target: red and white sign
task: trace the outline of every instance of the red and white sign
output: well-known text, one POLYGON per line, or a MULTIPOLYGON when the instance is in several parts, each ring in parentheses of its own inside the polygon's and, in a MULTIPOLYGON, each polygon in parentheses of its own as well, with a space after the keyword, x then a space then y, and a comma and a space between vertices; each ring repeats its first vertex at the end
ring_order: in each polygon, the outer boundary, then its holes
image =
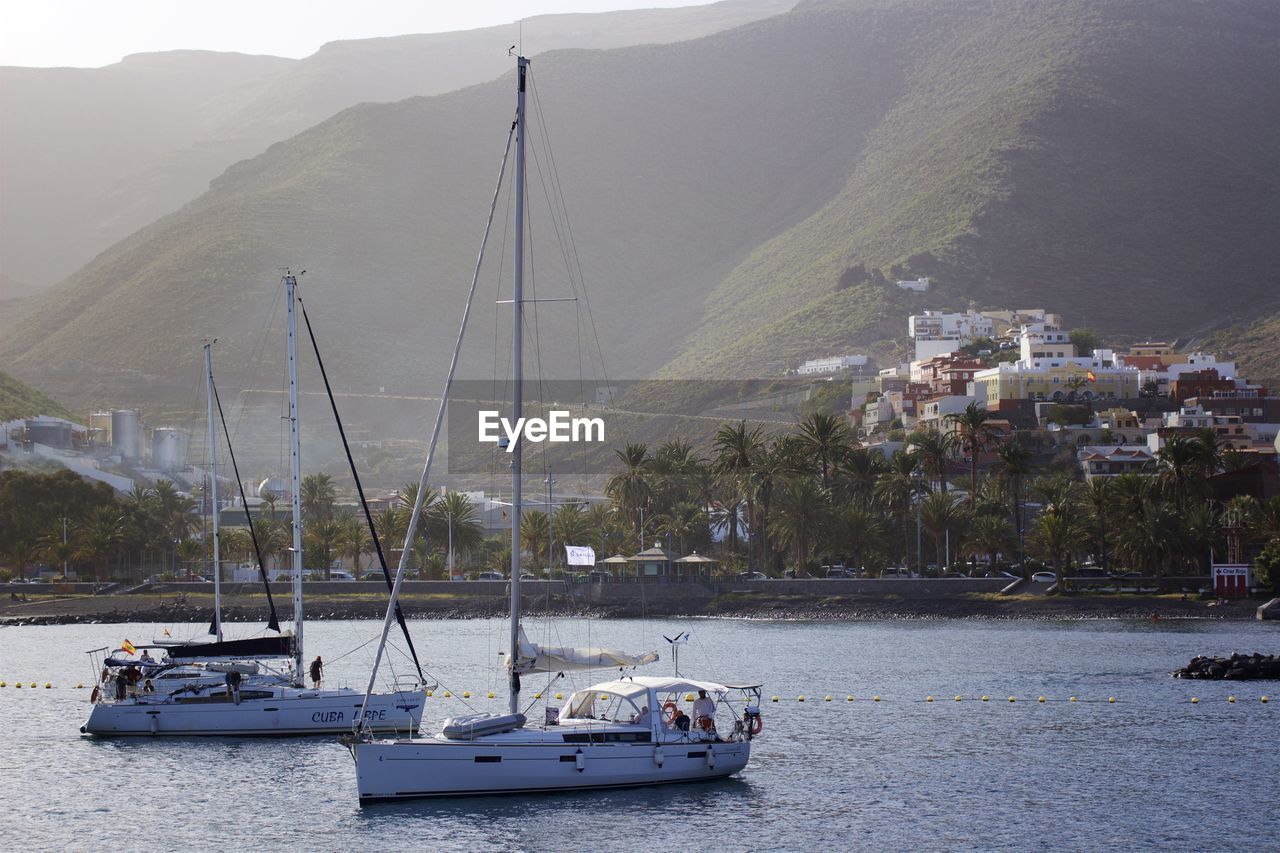
POLYGON ((1249 588, 1252 584, 1252 578, 1249 564, 1213 564, 1213 570, 1214 586, 1216 594, 1221 597, 1238 597, 1247 595, 1249 588))

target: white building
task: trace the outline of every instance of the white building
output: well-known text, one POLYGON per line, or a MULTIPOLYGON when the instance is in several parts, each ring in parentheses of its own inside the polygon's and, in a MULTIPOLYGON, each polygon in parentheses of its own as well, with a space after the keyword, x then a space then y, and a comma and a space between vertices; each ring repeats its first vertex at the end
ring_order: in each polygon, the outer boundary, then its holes
POLYGON ((854 368, 861 368, 867 366, 869 358, 865 355, 847 355, 806 361, 796 370, 799 375, 807 375, 833 373, 854 368))
POLYGON ((904 290, 919 292, 927 292, 929 288, 929 277, 921 277, 915 280, 900 280, 896 282, 897 287, 904 290))
POLYGON ((995 323, 983 314, 975 311, 949 313, 928 310, 920 314, 908 316, 908 333, 915 343, 915 360, 920 361, 957 351, 979 337, 991 337, 995 331, 995 323))

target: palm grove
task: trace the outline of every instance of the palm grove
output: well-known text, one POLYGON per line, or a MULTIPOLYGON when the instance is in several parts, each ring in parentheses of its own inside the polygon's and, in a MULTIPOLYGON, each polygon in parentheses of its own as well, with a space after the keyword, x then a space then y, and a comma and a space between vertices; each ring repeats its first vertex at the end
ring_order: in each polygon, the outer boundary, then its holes
MULTIPOLYGON (((916 431, 891 455, 859 445, 842 417, 814 412, 793 430, 774 435, 744 422, 723 425, 703 452, 679 438, 660 445, 632 444, 617 452, 617 470, 606 486, 607 503, 564 502, 552 514, 530 509, 522 514, 521 543, 525 567, 539 574, 563 561, 563 545, 593 545, 602 553, 632 554, 656 542, 679 554, 715 554, 723 574, 749 569, 777 575, 788 568, 811 574, 824 562, 874 571, 893 566, 982 573, 1049 566, 1061 577, 1086 556, 1105 569, 1135 571, 1147 576, 1205 574, 1214 554, 1246 553, 1251 546, 1264 546, 1254 568, 1264 586, 1280 578, 1280 497, 1263 503, 1245 495, 1221 504, 1210 497, 1209 478, 1237 463, 1212 431, 1168 438, 1151 472, 1082 481, 1071 454, 1042 448, 1024 435, 1000 436, 986 411, 974 405, 947 417, 946 431, 916 431)), ((67 560, 103 579, 149 561, 175 573, 208 555, 193 503, 165 483, 120 497, 66 473, 45 476, 8 471, 0 476, 0 546, 15 572, 40 562, 56 566, 67 560), (62 518, 72 532, 63 543, 62 518)), ((486 538, 475 506, 462 493, 427 493, 409 561, 416 577, 443 578, 450 542, 457 565, 503 569, 511 560, 506 540, 486 538)), ((335 511, 335 486, 328 474, 305 477, 301 492, 307 566, 327 567, 344 557, 358 569, 372 561, 373 541, 362 517, 335 511)), ((374 526, 388 560, 398 558, 416 496, 416 485, 399 491, 397 504, 374 513, 374 526)), ((268 492, 254 528, 265 563, 283 565, 290 543, 290 529, 268 492)), ((247 528, 223 531, 223 559, 252 560, 252 545, 247 528)))

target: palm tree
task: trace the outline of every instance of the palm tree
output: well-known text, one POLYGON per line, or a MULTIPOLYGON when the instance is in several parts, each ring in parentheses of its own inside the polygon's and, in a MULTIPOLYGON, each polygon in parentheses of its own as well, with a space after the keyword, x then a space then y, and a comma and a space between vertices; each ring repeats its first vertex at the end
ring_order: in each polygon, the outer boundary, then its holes
POLYGON ((308 524, 304 531, 305 539, 304 550, 322 563, 325 581, 330 580, 334 556, 342 537, 342 529, 340 524, 332 520, 320 520, 308 524))
POLYGON ((1052 561, 1060 585, 1064 578, 1064 567, 1082 535, 1079 524, 1067 513, 1053 510, 1047 510, 1036 519, 1032 527, 1031 537, 1033 542, 1040 551, 1052 561))
POLYGON ((328 521, 332 519, 333 508, 336 498, 336 489, 331 476, 326 473, 316 473, 302 477, 299 499, 304 518, 328 521))
POLYGON ((990 446, 995 437, 987 422, 992 418, 992 414, 983 408, 975 401, 967 405, 963 411, 946 415, 943 419, 953 427, 957 434, 956 442, 970 462, 970 504, 972 507, 977 486, 977 464, 978 454, 990 446))
POLYGON ((100 507, 79 525, 74 542, 74 553, 77 558, 88 563, 93 567, 96 580, 100 583, 106 579, 107 562, 117 550, 125 535, 124 517, 113 507, 100 507))
MULTIPOLYGON (((263 561, 274 560, 276 569, 280 569, 282 561, 292 546, 292 533, 289 525, 282 520, 261 519, 255 524, 254 529, 263 561)), ((264 570, 268 569, 268 565, 262 565, 264 570)))
POLYGON ((927 488, 921 479, 915 476, 917 467, 915 459, 908 453, 900 450, 894 452, 885 471, 878 477, 874 491, 876 502, 899 521, 903 535, 903 559, 908 560, 911 554, 909 517, 914 506, 915 499, 925 493, 927 488))
POLYGON ((562 553, 565 546, 593 544, 592 530, 588 515, 581 503, 574 501, 562 505, 554 511, 551 522, 552 532, 552 554, 562 553))
POLYGON ((1011 500, 1014 527, 1018 537, 1020 551, 1024 526, 1022 497, 1023 485, 1032 470, 1032 452, 1025 444, 1020 434, 1015 433, 1013 440, 1002 445, 997 452, 996 476, 1006 487, 1011 500))
POLYGON ((1180 514, 1185 507, 1186 500, 1193 481, 1201 472, 1202 452, 1196 439, 1175 434, 1166 439, 1164 446, 1157 451, 1156 456, 1161 469, 1161 480, 1172 489, 1175 505, 1180 514))
POLYGON ((1178 516, 1162 503, 1150 501, 1142 504, 1127 520, 1119 538, 1119 550, 1128 563, 1146 574, 1161 576, 1175 558, 1183 552, 1183 536, 1178 516))
POLYGON ((274 519, 279 496, 273 491, 269 489, 264 489, 258 494, 262 504, 266 506, 268 517, 274 519))
POLYGON ((605 491, 624 516, 632 523, 642 550, 643 546, 642 512, 648 508, 651 491, 648 473, 652 461, 648 454, 648 445, 641 443, 631 443, 623 450, 614 450, 624 469, 609 480, 605 491))
POLYGON ((812 546, 818 539, 829 516, 830 509, 825 498, 825 493, 809 477, 791 477, 786 480, 778 491, 774 516, 770 523, 770 533, 782 548, 792 548, 795 569, 803 572, 807 567, 812 546))
POLYGON ((1108 523, 1113 512, 1111 483, 1107 477, 1096 477, 1087 482, 1084 492, 1084 498, 1090 508, 1093 529, 1097 536, 1096 541, 1098 548, 1099 565, 1104 569, 1108 568, 1108 523))
POLYGON ((68 536, 68 532, 62 519, 52 521, 39 536, 37 540, 39 552, 47 561, 65 572, 68 563, 76 556, 76 546, 68 536))
POLYGON ((764 449, 763 431, 761 427, 748 428, 744 420, 736 424, 720 426, 713 440, 713 448, 716 454, 714 470, 732 486, 732 493, 741 496, 746 504, 746 520, 748 540, 756 528, 755 497, 750 481, 750 475, 753 465, 764 449))
POLYGON ((548 553, 548 518, 546 513, 540 510, 529 509, 524 511, 521 516, 520 529, 520 539, 522 549, 530 554, 531 558, 530 564, 532 569, 537 569, 543 565, 542 560, 548 553))
POLYGON ((382 509, 374 515, 374 525, 380 541, 385 545, 389 559, 392 552, 400 552, 403 548, 410 511, 395 506, 382 509))
POLYGON ((720 536, 723 541, 727 541, 730 554, 737 554, 739 532, 746 519, 746 503, 734 496, 711 502, 710 517, 711 530, 720 536))
POLYGON ((1218 545, 1220 538, 1219 519, 1212 502, 1208 500, 1200 500, 1192 503, 1183 514, 1182 525, 1186 543, 1190 551, 1189 558, 1201 574, 1210 575, 1212 563, 1211 553, 1218 545))
POLYGON ((706 512, 697 504, 690 502, 681 502, 672 508, 670 512, 657 517, 655 521, 659 532, 670 537, 678 553, 687 554, 691 546, 696 547, 705 543, 708 537, 708 518, 706 512))
POLYGON ((879 517, 864 506, 853 504, 846 506, 838 512, 832 520, 833 545, 852 558, 852 564, 859 569, 865 568, 870 554, 878 552, 883 548, 886 535, 884 527, 879 517))
POLYGON ((1226 455, 1229 448, 1213 428, 1204 427, 1197 430, 1195 435, 1196 445, 1196 458, 1204 477, 1210 478, 1224 469, 1226 455))
POLYGON ((448 542, 451 541, 455 557, 459 554, 466 557, 484 541, 483 526, 477 516, 476 505, 460 492, 448 491, 433 503, 430 514, 433 530, 432 535, 447 555, 448 542))
POLYGON ((1007 519, 991 515, 981 515, 974 518, 969 528, 968 541, 972 549, 987 556, 990 570, 994 576, 997 569, 997 556, 1001 553, 1007 553, 1017 547, 1017 538, 1007 519))
POLYGON ((963 524, 964 514, 953 495, 942 492, 935 492, 923 497, 920 506, 920 517, 921 525, 934 541, 936 552, 936 565, 945 570, 944 543, 948 533, 956 530, 963 524))
POLYGON ((353 575, 358 579, 361 575, 361 557, 372 550, 373 542, 365 523, 361 518, 354 516, 349 516, 339 522, 340 531, 337 543, 337 552, 340 557, 348 557, 352 559, 353 569, 353 575))
POLYGON ((906 443, 917 460, 922 470, 938 487, 938 491, 947 492, 946 467, 955 445, 954 436, 931 430, 913 432, 908 438, 906 443))
POLYGON ((847 424, 843 418, 823 413, 812 413, 802 423, 796 437, 798 445, 805 453, 810 461, 816 461, 821 476, 823 490, 830 490, 830 471, 844 456, 849 450, 850 436, 847 424))
POLYGON ((17 571, 17 577, 21 580, 25 580, 25 568, 34 562, 41 552, 41 548, 33 539, 26 537, 19 537, 12 541, 5 552, 6 557, 15 564, 17 571))
POLYGON ((1078 396, 1089 384, 1086 377, 1078 375, 1074 375, 1067 378, 1064 384, 1068 390, 1068 400, 1074 402, 1078 396))

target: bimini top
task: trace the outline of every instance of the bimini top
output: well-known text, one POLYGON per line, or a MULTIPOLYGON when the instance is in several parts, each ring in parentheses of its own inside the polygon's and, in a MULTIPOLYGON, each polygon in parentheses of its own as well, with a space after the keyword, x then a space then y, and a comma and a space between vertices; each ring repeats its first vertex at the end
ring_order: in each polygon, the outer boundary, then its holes
POLYGON ((582 692, 611 693, 633 699, 643 697, 649 689, 659 693, 687 693, 702 690, 719 695, 726 693, 730 688, 723 684, 672 677, 637 676, 633 678, 628 678, 596 684, 582 692))

